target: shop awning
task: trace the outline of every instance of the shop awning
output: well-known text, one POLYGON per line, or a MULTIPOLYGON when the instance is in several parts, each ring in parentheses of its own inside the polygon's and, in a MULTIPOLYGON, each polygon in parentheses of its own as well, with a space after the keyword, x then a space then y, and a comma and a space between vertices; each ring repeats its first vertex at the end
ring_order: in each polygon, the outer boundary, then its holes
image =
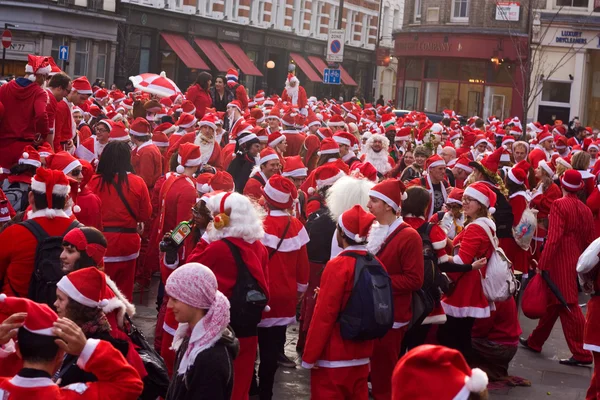
POLYGON ((309 64, 303 57, 296 53, 290 53, 291 58, 304 73, 310 81, 317 82, 322 82, 322 79, 315 72, 309 64))
POLYGON ((205 55, 217 69, 221 72, 226 72, 230 68, 234 68, 234 66, 224 53, 221 50, 217 44, 209 39, 205 39, 195 38, 194 41, 199 47, 205 55))
POLYGON ((319 73, 322 77, 323 75, 324 69, 328 68, 327 64, 320 58, 316 56, 309 56, 308 59, 319 73))
POLYGON ((233 60, 241 70, 244 74, 256 76, 263 76, 263 75, 242 49, 238 45, 231 43, 221 42, 220 44, 226 52, 233 60))
POLYGON ((171 48, 188 68, 192 68, 206 70, 211 70, 199 55, 187 41, 183 36, 167 33, 161 33, 161 35, 171 48))
POLYGON ((358 85, 346 70, 340 64, 341 76, 342 81, 345 85, 352 86, 358 86, 358 85))

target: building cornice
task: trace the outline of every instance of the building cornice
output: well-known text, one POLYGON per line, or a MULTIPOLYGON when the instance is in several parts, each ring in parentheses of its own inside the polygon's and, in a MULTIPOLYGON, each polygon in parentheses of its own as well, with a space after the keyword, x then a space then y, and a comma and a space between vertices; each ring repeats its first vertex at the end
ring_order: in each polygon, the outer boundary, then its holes
POLYGON ((95 18, 110 20, 117 22, 124 22, 127 20, 118 14, 101 11, 88 11, 84 9, 80 9, 74 6, 72 7, 64 7, 56 5, 25 2, 5 0, 0 0, 0 6, 15 7, 26 8, 40 10, 57 11, 55 12, 65 13, 95 18))
POLYGON ((428 33, 435 34, 433 33, 444 34, 469 34, 492 35, 499 35, 523 37, 528 37, 527 33, 521 32, 515 32, 509 33, 508 29, 501 29, 477 27, 458 26, 455 25, 451 26, 405 26, 400 30, 393 31, 393 36, 400 34, 415 34, 428 33))

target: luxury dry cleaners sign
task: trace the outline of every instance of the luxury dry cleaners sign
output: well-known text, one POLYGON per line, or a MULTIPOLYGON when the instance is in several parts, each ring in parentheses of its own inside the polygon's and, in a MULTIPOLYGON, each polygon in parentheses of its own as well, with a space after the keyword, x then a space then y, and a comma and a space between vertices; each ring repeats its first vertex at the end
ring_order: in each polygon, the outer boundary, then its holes
POLYGON ((541 32, 542 36, 541 40, 543 46, 554 46, 571 48, 575 50, 584 49, 593 49, 597 48, 598 42, 598 31, 574 30, 565 29, 563 28, 541 26, 541 32))
POLYGON ((559 35, 555 37, 556 43, 569 44, 574 44, 585 45, 588 43, 588 39, 583 36, 583 32, 579 31, 561 30, 559 35))

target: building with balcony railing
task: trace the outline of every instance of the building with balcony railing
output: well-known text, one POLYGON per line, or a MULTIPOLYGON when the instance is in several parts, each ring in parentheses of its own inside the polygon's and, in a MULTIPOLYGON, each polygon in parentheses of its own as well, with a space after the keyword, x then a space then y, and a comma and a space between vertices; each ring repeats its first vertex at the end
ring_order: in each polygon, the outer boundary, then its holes
POLYGON ((117 37, 117 27, 122 18, 117 15, 117 0, 40 0, 36 1, 0 0, 0 29, 4 28, 5 24, 17 25, 10 28, 13 38, 11 47, 6 51, 5 74, 19 76, 24 74, 28 54, 52 56, 60 67, 70 75, 74 77, 85 75, 92 81, 99 79, 109 84, 113 82, 117 37), (59 46, 68 46, 68 60, 59 61, 59 46))
POLYGON ((377 39, 379 0, 346 0, 342 11, 338 0, 122 0, 120 10, 127 23, 122 24, 119 31, 119 46, 116 69, 119 81, 124 82, 128 77, 139 73, 164 71, 178 83, 183 90, 193 81, 200 70, 210 70, 215 77, 233 66, 241 72, 241 82, 253 93, 261 88, 269 93, 281 94, 290 62, 296 65, 297 74, 310 95, 324 96, 339 92, 322 84, 328 32, 336 27, 341 12, 345 46, 342 77, 341 94, 347 98, 357 92, 368 97, 372 92, 375 47, 377 39))

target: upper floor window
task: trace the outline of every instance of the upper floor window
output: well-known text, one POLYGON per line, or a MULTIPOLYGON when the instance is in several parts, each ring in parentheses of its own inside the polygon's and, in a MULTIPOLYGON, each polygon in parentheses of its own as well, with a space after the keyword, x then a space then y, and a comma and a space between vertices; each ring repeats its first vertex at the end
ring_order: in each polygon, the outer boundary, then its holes
POLYGON ((468 0, 453 0, 452 3, 451 17, 451 21, 456 22, 468 22, 468 0))
POLYGON ((588 6, 589 0, 556 0, 556 3, 557 7, 569 7, 584 8, 588 8, 588 6))
POLYGON ((415 4, 414 17, 415 22, 420 22, 421 18, 421 0, 415 0, 415 4))

